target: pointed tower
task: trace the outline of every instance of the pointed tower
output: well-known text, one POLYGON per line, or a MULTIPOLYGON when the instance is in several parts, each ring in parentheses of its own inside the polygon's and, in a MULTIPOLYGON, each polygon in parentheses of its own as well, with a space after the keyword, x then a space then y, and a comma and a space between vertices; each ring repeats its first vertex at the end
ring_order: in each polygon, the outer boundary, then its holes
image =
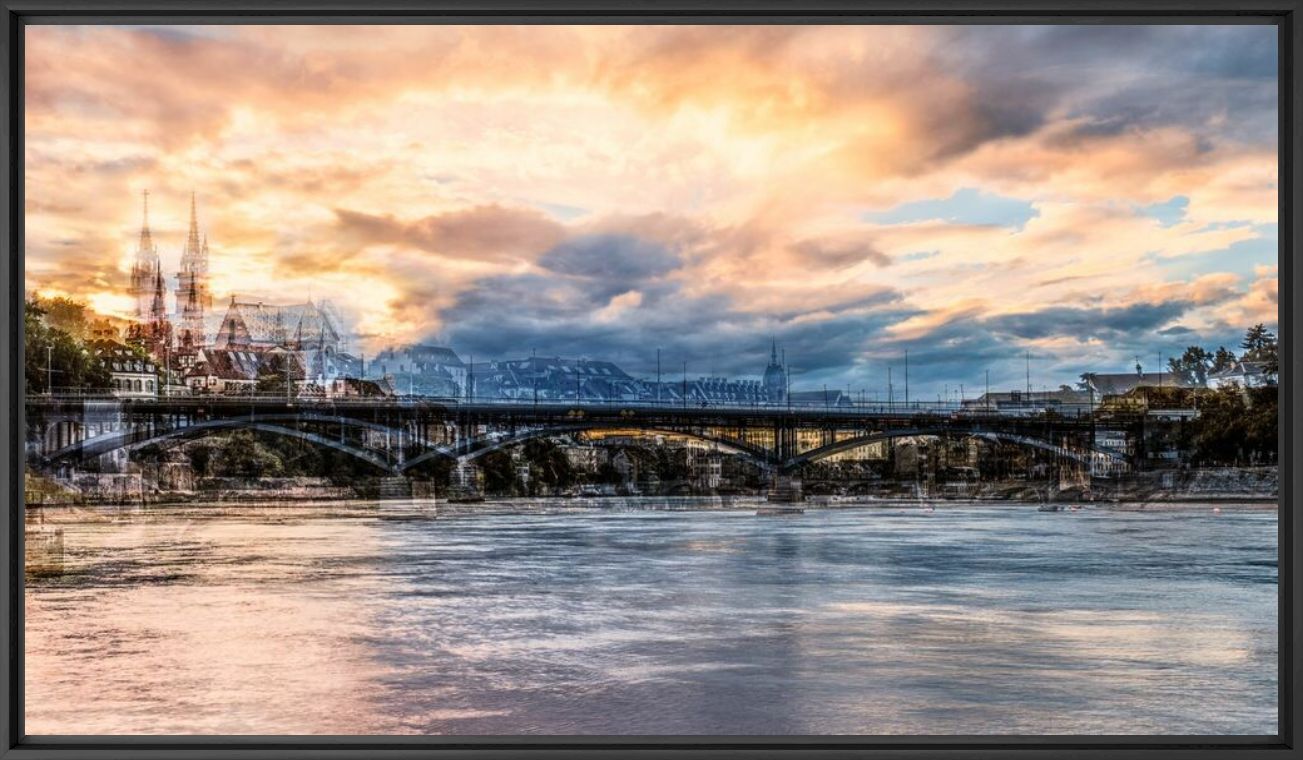
POLYGON ((771 360, 763 375, 763 385, 766 402, 774 403, 783 403, 786 399, 786 375, 785 362, 780 363, 775 339, 771 339, 771 360))
POLYGON ((180 345, 197 348, 206 345, 204 322, 206 313, 212 304, 208 281, 208 245, 206 233, 201 240, 198 226, 195 195, 192 191, 189 228, 177 278, 176 297, 180 345))
POLYGON ((155 280, 161 271, 157 249, 153 242, 149 226, 148 209, 148 190, 143 190, 142 195, 143 211, 141 232, 136 253, 131 272, 129 292, 135 301, 134 317, 138 322, 145 323, 151 321, 154 303, 155 280))

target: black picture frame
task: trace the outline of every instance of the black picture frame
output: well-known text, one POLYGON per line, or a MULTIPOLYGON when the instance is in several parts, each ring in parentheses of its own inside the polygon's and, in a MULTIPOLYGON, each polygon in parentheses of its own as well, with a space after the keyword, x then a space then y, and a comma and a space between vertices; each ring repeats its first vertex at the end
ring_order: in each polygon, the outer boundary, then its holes
POLYGON ((695 757, 745 758, 814 757, 827 760, 856 757, 1040 760, 1044 758, 1158 758, 1303 757, 1295 734, 1300 722, 1299 682, 1300 586, 1294 552, 1300 541, 1297 516, 1298 478, 1290 464, 1303 464, 1296 448, 1303 421, 1297 401, 1303 389, 1303 343, 1298 332, 1294 298, 1303 288, 1294 231, 1303 214, 1303 199, 1295 192, 1303 144, 1294 118, 1303 95, 1299 66, 1303 44, 1299 26, 1303 0, 818 0, 638 0, 631 2, 592 0, 235 0, 0 0, 0 38, 3 42, 3 151, 0 214, 6 265, 0 269, 0 282, 7 296, 0 333, 0 393, 6 404, 0 450, 6 517, 0 524, 4 578, 0 598, 7 619, 0 629, 0 678, 0 755, 4 758, 185 758, 200 759, 307 758, 446 758, 695 757), (23 384, 22 380, 23 228, 23 32, 26 25, 53 23, 369 23, 393 23, 863 23, 1263 23, 1276 25, 1279 33, 1279 172, 1280 380, 1279 608, 1279 734, 1271 737, 1168 736, 718 737, 369 737, 331 736, 293 737, 214 736, 194 737, 26 737, 23 728, 23 384))

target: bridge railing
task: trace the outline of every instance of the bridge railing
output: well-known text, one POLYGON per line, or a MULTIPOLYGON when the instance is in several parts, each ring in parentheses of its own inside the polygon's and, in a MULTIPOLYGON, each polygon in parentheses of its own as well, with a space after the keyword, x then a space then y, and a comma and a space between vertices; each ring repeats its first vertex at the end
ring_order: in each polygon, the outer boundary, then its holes
POLYGON ((779 402, 756 402, 747 400, 626 398, 612 399, 505 397, 456 398, 444 396, 401 395, 368 397, 350 396, 301 395, 287 398, 284 394, 214 394, 150 396, 73 388, 56 388, 54 394, 36 394, 27 398, 28 403, 79 401, 102 401, 141 404, 194 401, 213 406, 238 406, 253 403, 287 403, 308 408, 317 405, 412 406, 434 404, 457 408, 500 407, 548 409, 626 409, 704 411, 716 410, 751 411, 769 414, 780 412, 843 414, 874 416, 924 416, 958 418, 980 418, 1039 417, 1050 413, 1067 420, 1089 420, 1096 409, 1084 409, 1078 406, 1062 409, 1040 404, 995 407, 963 402, 929 401, 878 401, 842 398, 838 401, 791 400, 779 402))

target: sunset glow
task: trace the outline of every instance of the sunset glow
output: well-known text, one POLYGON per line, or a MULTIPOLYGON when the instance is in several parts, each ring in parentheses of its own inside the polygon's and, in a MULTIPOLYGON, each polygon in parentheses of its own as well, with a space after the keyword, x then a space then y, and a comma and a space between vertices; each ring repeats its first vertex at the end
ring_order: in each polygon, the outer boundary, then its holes
POLYGON ((436 340, 474 357, 591 354, 641 374, 653 369, 656 349, 696 374, 757 374, 775 336, 803 382, 874 389, 907 349, 925 377, 919 393, 939 392, 944 384, 1020 381, 1030 350, 1038 384, 1069 383, 1083 370, 1123 371, 1139 356, 1147 368, 1191 345, 1234 345, 1248 324, 1277 322, 1277 61, 1274 26, 1057 27, 759 26, 420 27, 272 26, 137 27, 35 26, 26 30, 26 261, 28 290, 76 295, 104 313, 129 309, 124 293, 140 224, 140 192, 150 189, 152 229, 167 271, 174 272, 185 238, 191 190, 212 248, 213 291, 219 305, 232 294, 285 302, 328 298, 349 319, 351 345, 366 353, 397 341, 436 340))

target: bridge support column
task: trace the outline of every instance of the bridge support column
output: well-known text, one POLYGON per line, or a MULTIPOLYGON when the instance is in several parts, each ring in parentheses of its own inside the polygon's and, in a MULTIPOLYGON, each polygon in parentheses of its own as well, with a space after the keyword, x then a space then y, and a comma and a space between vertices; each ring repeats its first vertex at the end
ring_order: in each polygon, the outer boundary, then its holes
POLYGON ((796 503, 804 501, 801 479, 796 477, 775 472, 771 477, 766 496, 768 502, 783 503, 796 503))

